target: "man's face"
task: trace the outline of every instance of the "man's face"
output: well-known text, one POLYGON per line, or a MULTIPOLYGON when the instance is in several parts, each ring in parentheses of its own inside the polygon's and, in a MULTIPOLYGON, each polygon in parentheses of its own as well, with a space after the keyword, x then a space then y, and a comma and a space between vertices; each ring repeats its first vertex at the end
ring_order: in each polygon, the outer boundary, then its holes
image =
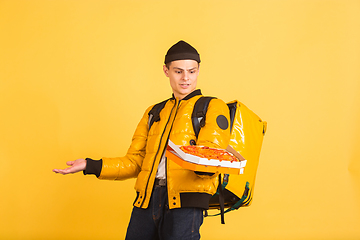
POLYGON ((181 99, 182 99, 190 93, 196 89, 197 79, 199 72, 199 65, 197 61, 193 60, 179 60, 171 62, 169 69, 164 65, 163 68, 165 75, 169 78, 171 87, 175 97, 181 99))

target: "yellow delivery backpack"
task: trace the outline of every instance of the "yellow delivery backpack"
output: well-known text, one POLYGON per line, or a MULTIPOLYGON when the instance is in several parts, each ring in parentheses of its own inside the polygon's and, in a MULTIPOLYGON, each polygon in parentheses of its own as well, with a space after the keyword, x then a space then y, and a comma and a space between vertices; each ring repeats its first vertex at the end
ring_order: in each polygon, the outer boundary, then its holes
MULTIPOLYGON (((243 174, 238 175, 232 174, 223 174, 219 175, 219 185, 217 193, 211 198, 209 205, 211 209, 220 209, 220 214, 210 215, 211 216, 221 215, 221 221, 224 225, 224 213, 237 209, 241 207, 249 206, 252 202, 254 190, 255 180, 263 138, 266 131, 267 123, 263 121, 252 111, 239 101, 237 100, 227 103, 230 113, 230 121, 231 139, 229 145, 242 155, 247 161, 243 174), (223 209, 227 207, 227 211, 223 209)), ((213 97, 201 97, 195 104, 192 116, 192 120, 195 133, 198 134, 200 130, 205 124, 206 113, 209 103, 213 97)))

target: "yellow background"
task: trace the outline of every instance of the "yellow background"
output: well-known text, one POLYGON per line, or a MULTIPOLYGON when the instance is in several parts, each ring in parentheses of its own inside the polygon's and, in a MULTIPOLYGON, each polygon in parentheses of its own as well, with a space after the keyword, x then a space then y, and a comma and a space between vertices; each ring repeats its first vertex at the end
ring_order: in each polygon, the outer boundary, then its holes
POLYGON ((99 158, 124 155, 130 143, 133 132, 146 107, 171 96, 171 89, 162 69, 164 55, 169 47, 182 38, 197 48, 202 58, 199 85, 205 95, 214 95, 226 101, 238 99, 268 122, 268 130, 264 140, 257 177, 254 200, 251 207, 232 212, 225 216, 226 225, 221 225, 219 217, 205 219, 201 232, 203 239, 360 239, 360 129, 359 125, 360 117, 360 1, 340 0, 307 0, 298 1, 272 0, 172 1, 168 0, 148 1, 87 1, 54 0, 20 1, 0 0, 0 235, 0 239, 123 239, 135 194, 133 190, 134 180, 119 182, 97 180, 95 176, 72 175, 64 176, 51 173, 53 168, 65 167, 65 162, 81 157, 99 158))

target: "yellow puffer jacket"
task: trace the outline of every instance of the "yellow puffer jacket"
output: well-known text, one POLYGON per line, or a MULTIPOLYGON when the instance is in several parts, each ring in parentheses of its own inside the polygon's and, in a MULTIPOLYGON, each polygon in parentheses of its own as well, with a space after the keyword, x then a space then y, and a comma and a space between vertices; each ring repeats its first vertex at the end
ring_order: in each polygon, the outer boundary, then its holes
MULTIPOLYGON (((200 90, 196 90, 181 100, 173 98, 170 99, 160 113, 160 121, 154 123, 149 132, 148 129, 148 114, 152 106, 147 109, 137 127, 129 149, 126 156, 117 158, 102 158, 103 163, 101 173, 98 179, 126 180, 125 179, 137 177, 135 188, 137 195, 134 206, 143 208, 147 208, 150 200, 158 166, 162 156, 165 151, 168 139, 178 145, 190 145, 190 140, 195 140, 197 145, 219 148, 226 148, 230 141, 229 111, 227 106, 221 99, 214 99, 210 102, 206 116, 206 121, 205 125, 201 130, 197 140, 194 132, 191 119, 192 112, 196 100, 202 96, 200 90)), ((166 173, 169 208, 192 207, 199 207, 207 209, 210 197, 216 192, 217 186, 217 173, 211 176, 198 174, 193 171, 185 169, 168 159, 166 161, 166 173)))

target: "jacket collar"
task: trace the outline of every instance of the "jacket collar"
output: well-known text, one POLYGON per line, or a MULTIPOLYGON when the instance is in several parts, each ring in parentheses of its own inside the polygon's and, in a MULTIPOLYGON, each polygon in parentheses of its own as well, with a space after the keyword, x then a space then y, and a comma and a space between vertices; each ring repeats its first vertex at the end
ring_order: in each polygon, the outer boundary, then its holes
MULTIPOLYGON (((195 96, 202 95, 202 94, 200 89, 197 89, 195 90, 182 99, 183 100, 188 100, 195 96)), ((172 94, 172 99, 175 99, 174 94, 172 94)))

